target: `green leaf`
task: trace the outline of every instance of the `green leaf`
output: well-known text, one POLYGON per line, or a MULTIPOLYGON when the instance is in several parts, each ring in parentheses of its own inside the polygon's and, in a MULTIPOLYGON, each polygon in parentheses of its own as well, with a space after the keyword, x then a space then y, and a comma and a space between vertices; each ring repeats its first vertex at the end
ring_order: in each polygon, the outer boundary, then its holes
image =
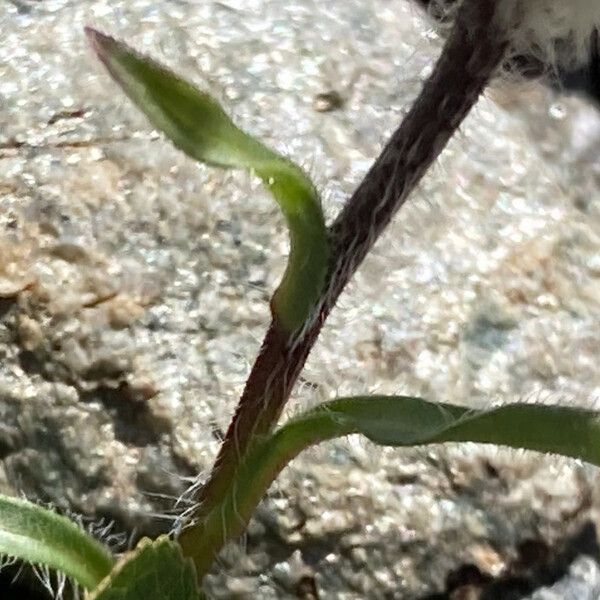
POLYGON ((360 433, 379 445, 408 446, 452 442, 475 442, 561 455, 578 459, 600 466, 600 413, 582 408, 525 403, 514 403, 478 410, 456 405, 436 403, 412 397, 396 396, 345 397, 326 403, 288 423, 276 435, 283 436, 297 449, 325 439, 351 433, 360 433))
POLYGON ((249 170, 259 176, 274 196, 284 215, 290 232, 291 246, 287 269, 273 299, 273 313, 286 330, 293 331, 301 327, 314 309, 323 287, 329 256, 329 248, 324 220, 318 195, 312 183, 298 166, 274 152, 238 128, 214 99, 156 62, 137 53, 124 44, 90 28, 85 30, 95 51, 114 79, 131 99, 146 115, 154 126, 164 132, 173 143, 191 157, 206 164, 227 168, 237 168, 249 170))
POLYGON ((357 433, 365 436, 375 443, 390 446, 411 446, 452 442, 476 442, 568 456, 600 466, 600 413, 580 408, 517 403, 481 410, 454 405, 433 403, 419 398, 400 396, 363 396, 337 399, 323 404, 291 420, 256 447, 238 469, 234 482, 220 504, 201 522, 184 531, 181 540, 185 553, 194 559, 199 577, 206 572, 225 541, 233 538, 242 532, 258 503, 281 470, 303 450, 322 441, 357 433))
POLYGON ((33 564, 40 564, 61 571, 87 589, 94 588, 111 571, 114 560, 108 549, 82 530, 79 526, 70 520, 50 510, 24 500, 4 496, 0 496, 0 554, 21 559, 33 564))
POLYGON ((195 570, 191 561, 184 558, 178 545, 164 535, 153 541, 147 538, 140 541, 135 550, 124 555, 112 571, 89 596, 87 600, 199 600, 203 598, 197 586, 195 570))

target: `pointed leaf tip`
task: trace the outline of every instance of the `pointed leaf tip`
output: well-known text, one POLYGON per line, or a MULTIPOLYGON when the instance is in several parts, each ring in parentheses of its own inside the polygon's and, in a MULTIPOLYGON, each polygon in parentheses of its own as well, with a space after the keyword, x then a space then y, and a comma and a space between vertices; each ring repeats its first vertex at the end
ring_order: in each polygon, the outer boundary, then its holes
POLYGON ((239 129, 216 100, 159 63, 135 51, 125 44, 90 27, 86 27, 85 32, 92 47, 113 78, 138 108, 142 110, 154 127, 160 130, 181 150, 191 157, 203 163, 220 167, 250 170, 260 177, 279 204, 286 219, 291 239, 291 249, 287 268, 281 283, 274 295, 272 305, 274 317, 285 330, 292 331, 301 328, 313 311, 323 288, 329 257, 329 245, 319 197, 311 181, 298 166, 274 152, 260 142, 239 129))
POLYGON ((104 38, 109 37, 94 28, 88 25, 84 26, 84 32, 91 43, 95 43, 96 38, 104 38))
POLYGON ((115 40, 109 36, 97 30, 90 26, 84 26, 84 32, 92 48, 99 58, 104 62, 104 57, 108 47, 111 43, 116 44, 115 40))

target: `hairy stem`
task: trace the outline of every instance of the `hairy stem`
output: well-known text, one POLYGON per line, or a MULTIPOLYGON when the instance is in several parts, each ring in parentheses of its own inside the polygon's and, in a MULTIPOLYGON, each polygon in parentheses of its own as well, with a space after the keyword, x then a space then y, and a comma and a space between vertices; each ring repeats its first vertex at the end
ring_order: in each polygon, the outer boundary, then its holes
POLYGON ((224 499, 240 464, 256 442, 270 432, 279 417, 322 326, 340 294, 370 249, 450 139, 479 97, 503 58, 508 44, 508 33, 502 29, 495 18, 496 0, 465 0, 459 12, 452 31, 433 72, 408 114, 343 210, 328 230, 332 252, 323 294, 315 309, 313 318, 298 333, 287 335, 273 321, 267 333, 208 481, 199 494, 198 524, 182 533, 180 540, 185 553, 196 554, 192 549, 201 539, 202 521, 224 499))

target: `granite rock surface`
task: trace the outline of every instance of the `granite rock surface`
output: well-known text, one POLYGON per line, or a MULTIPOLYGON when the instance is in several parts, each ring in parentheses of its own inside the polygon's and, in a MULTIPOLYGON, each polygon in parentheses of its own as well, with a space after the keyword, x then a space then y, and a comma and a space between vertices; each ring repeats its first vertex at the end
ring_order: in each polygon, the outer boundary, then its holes
MULTIPOLYGON (((239 125, 304 166, 319 187, 328 219, 339 210, 411 103, 439 51, 440 42, 419 11, 405 0, 202 0, 44 0, 10 0, 0 8, 0 491, 25 495, 106 522, 134 537, 168 530, 185 504, 175 504, 197 475, 208 471, 268 323, 268 299, 284 268, 288 242, 282 218, 259 182, 245 175, 198 166, 170 146, 121 95, 87 49, 81 27, 89 23, 158 58, 218 97, 239 125)), ((342 393, 404 393, 480 407, 517 399, 596 406, 600 397, 600 204, 600 113, 582 99, 560 96, 535 83, 499 82, 490 89, 345 292, 310 359, 288 414, 342 393)), ((436 598, 596 598, 598 590, 600 480, 594 468, 548 457, 470 446, 401 451, 377 448, 353 436, 307 452, 286 469, 259 509, 242 543, 228 548, 206 584, 213 598, 431 599, 436 598)))

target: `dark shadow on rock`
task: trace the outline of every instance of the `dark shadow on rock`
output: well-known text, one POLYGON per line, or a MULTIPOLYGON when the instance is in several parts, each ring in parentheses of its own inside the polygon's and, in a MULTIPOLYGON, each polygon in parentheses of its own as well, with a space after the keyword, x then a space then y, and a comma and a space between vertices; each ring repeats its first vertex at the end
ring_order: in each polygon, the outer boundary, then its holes
POLYGON ((23 369, 24 372, 30 375, 40 375, 43 379, 48 380, 45 376, 45 370, 42 362, 34 352, 26 350, 21 350, 18 355, 19 366, 23 369))
POLYGON ((12 298, 0 298, 0 319, 6 316, 11 309, 16 303, 16 299, 12 298))
POLYGON ((102 385, 90 391, 80 391, 80 399, 84 402, 100 402, 113 420, 115 435, 117 439, 125 444, 142 447, 158 443, 163 435, 171 432, 171 425, 167 419, 158 417, 152 413, 144 399, 139 398, 131 388, 125 383, 121 383, 116 388, 102 385))
POLYGON ((580 556, 587 555, 600 562, 600 548, 595 525, 591 522, 586 522, 575 534, 551 546, 542 540, 534 539, 524 540, 519 546, 517 559, 509 564, 504 574, 495 578, 483 572, 474 564, 464 564, 446 576, 446 589, 441 592, 422 597, 420 600, 455 600, 459 598, 476 598, 480 600, 519 600, 531 594, 537 589, 555 584, 567 575, 570 565, 580 556))

